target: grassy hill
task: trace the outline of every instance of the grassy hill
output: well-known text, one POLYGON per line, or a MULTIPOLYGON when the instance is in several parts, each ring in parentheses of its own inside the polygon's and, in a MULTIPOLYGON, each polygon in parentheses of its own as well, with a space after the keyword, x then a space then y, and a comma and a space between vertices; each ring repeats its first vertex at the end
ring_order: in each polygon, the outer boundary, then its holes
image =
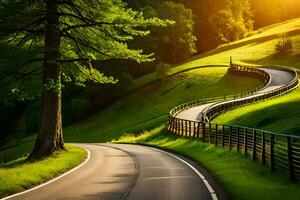
POLYGON ((300 89, 297 90, 285 96, 280 97, 275 99, 241 108, 228 112, 220 116, 213 121, 220 124, 236 125, 245 126, 259 129, 266 130, 278 133, 294 135, 300 135, 300 126, 299 122, 300 112, 300 89))
MULTIPOLYGON (((205 97, 209 97, 220 96, 228 94, 235 94, 253 87, 258 83, 256 80, 245 77, 232 77, 226 73, 226 68, 220 66, 228 65, 229 57, 232 56, 235 62, 251 64, 259 64, 286 65, 295 67, 300 69, 300 38, 299 34, 300 30, 300 19, 296 19, 263 28, 252 33, 252 36, 220 47, 204 54, 197 56, 186 62, 174 67, 169 71, 170 75, 175 75, 161 81, 157 81, 157 75, 153 73, 135 80, 136 88, 140 88, 130 96, 117 102, 107 109, 88 119, 76 125, 65 128, 65 133, 66 141, 79 142, 98 142, 109 141, 129 132, 134 133, 144 130, 153 128, 166 122, 169 110, 173 107, 181 103, 205 97), (275 56, 275 46, 278 35, 285 34, 291 36, 293 43, 293 54, 288 56, 279 58, 275 56), (193 68, 211 66, 212 68, 192 70, 193 68)), ((17 152, 25 153, 32 147, 34 136, 11 141, 4 146, 7 150, 2 152, 0 155, 5 155, 6 159, 13 158, 17 152), (12 152, 8 147, 18 145, 12 152)), ((290 96, 286 102, 293 101, 298 98, 290 96)))
MULTIPOLYGON (((107 141, 119 136, 127 132, 136 132, 140 130, 152 128, 166 121, 168 111, 178 104, 203 97, 208 97, 221 96, 229 93, 233 94, 246 89, 254 82, 245 83, 250 80, 244 76, 243 80, 234 81, 229 75, 223 77, 226 68, 212 68, 208 69, 201 69, 185 72, 155 84, 145 85, 158 79, 155 73, 143 77, 135 81, 137 86, 143 85, 144 87, 129 97, 118 102, 109 108, 93 117, 79 124, 66 129, 66 135, 67 141, 88 141, 92 140, 99 141, 107 141)), ((289 21, 267 27, 254 32, 252 36, 230 44, 222 46, 210 52, 200 55, 185 63, 173 68, 170 73, 173 74, 197 67, 211 65, 223 65, 227 63, 231 55, 236 62, 251 64, 278 65, 285 65, 295 67, 300 69, 300 19, 295 19, 289 21), (293 43, 293 52, 291 55, 279 58, 275 55, 275 45, 279 36, 283 34, 291 36, 293 43)), ((297 101, 298 96, 294 93, 286 98, 286 103, 297 101)), ((293 129, 296 125, 295 123, 290 125, 289 129, 293 129)))
MULTIPOLYGON (((183 70, 192 68, 196 66, 219 65, 227 65, 229 61, 229 57, 232 56, 235 63, 239 63, 257 65, 282 65, 291 66, 300 69, 300 18, 265 27, 253 32, 250 36, 241 40, 221 46, 213 50, 197 56, 175 67, 171 71, 172 74, 183 70), (291 55, 283 57, 275 57, 275 45, 278 39, 282 35, 289 36, 293 42, 293 52, 291 55)), ((140 86, 156 79, 155 74, 150 74, 148 75, 136 80, 136 85, 140 86)))

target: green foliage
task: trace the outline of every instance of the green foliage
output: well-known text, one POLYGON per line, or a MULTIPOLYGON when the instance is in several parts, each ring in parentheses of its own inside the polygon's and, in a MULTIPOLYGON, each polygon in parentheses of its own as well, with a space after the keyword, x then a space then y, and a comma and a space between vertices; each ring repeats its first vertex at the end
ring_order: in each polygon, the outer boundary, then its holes
POLYGON ((218 34, 217 33, 218 38, 221 42, 226 43, 244 38, 246 34, 253 30, 253 26, 252 15, 250 7, 249 2, 244 0, 229 0, 225 1, 225 7, 221 10, 215 15, 213 20, 214 20, 216 24, 215 28, 218 34))
POLYGON ((48 79, 44 85, 45 90, 48 90, 54 92, 54 93, 57 92, 61 91, 62 87, 62 84, 60 80, 58 80, 48 79))
POLYGON ((164 19, 169 19, 177 22, 172 26, 167 27, 163 32, 161 31, 158 36, 160 42, 159 48, 163 50, 163 55, 165 56, 163 61, 171 60, 171 63, 177 63, 185 60, 189 58, 193 55, 197 53, 196 44, 197 39, 194 34, 194 16, 191 9, 186 8, 183 4, 176 3, 171 1, 165 1, 158 10, 158 16, 164 19))
MULTIPOLYGON (((93 61, 105 60, 113 58, 120 59, 130 59, 140 62, 154 61, 153 54, 144 54, 142 49, 131 49, 126 43, 132 40, 136 37, 143 37, 149 34, 148 27, 152 26, 165 27, 173 22, 166 20, 164 21, 157 18, 144 19, 143 13, 127 8, 121 0, 93 0, 88 3, 83 0, 79 0, 75 2, 65 2, 59 5, 58 9, 60 14, 59 22, 58 26, 60 34, 60 52, 61 58, 57 60, 53 60, 48 62, 57 62, 61 64, 64 76, 68 81, 72 80, 80 84, 88 80, 99 83, 117 83, 112 77, 107 77, 102 73, 93 67, 93 61)), ((0 57, 4 60, 0 64, 0 70, 6 80, 16 76, 16 74, 20 74, 18 82, 24 84, 23 80, 27 77, 31 80, 35 77, 40 77, 41 73, 41 63, 44 59, 43 45, 45 29, 46 29, 46 5, 44 1, 36 0, 29 2, 25 0, 14 0, 10 1, 1 1, 0 6, 0 29, 1 27, 0 41, 10 49, 17 48, 21 59, 13 59, 13 54, 9 54, 9 60, 4 53, 0 57)), ((58 83, 47 83, 47 88, 56 91, 62 86, 58 83)), ((16 88, 22 87, 20 83, 16 88)), ((4 82, 0 82, 1 86, 4 82)))
POLYGON ((291 39, 285 36, 281 36, 278 40, 276 46, 275 44, 275 49, 277 53, 278 56, 282 56, 289 55, 292 53, 293 46, 292 41, 291 39))

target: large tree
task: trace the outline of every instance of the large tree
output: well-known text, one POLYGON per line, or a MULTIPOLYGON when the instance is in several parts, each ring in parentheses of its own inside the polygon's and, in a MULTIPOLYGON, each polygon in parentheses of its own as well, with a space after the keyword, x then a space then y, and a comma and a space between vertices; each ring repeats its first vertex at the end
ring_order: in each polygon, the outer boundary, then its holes
MULTIPOLYGON (((42 117, 40 129, 33 151, 28 159, 33 159, 50 155, 56 150, 64 149, 64 144, 62 130, 61 104, 62 78, 68 81, 84 82, 88 80, 100 83, 116 83, 113 77, 107 77, 93 67, 93 61, 105 60, 112 58, 132 59, 140 62, 153 61, 152 54, 148 55, 143 54, 142 50, 134 50, 129 48, 126 42, 137 36, 144 36, 149 34, 146 28, 153 25, 158 26, 166 26, 171 21, 163 21, 156 18, 144 19, 142 13, 127 8, 121 0, 68 0, 0 0, 0 42, 12 48, 23 49, 19 61, 8 61, 9 65, 1 63, 1 75, 0 80, 8 87, 12 82, 16 87, 16 81, 24 80, 29 78, 29 82, 36 76, 42 75, 40 84, 33 86, 41 89, 42 97, 42 117)), ((13 90, 20 92, 17 87, 13 90)), ((23 86, 25 82, 21 82, 23 86)))

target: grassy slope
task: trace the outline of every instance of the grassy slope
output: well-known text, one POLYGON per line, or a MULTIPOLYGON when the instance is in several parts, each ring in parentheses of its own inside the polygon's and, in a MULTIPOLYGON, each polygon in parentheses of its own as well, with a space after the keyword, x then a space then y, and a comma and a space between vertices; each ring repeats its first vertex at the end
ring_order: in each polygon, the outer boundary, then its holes
POLYGON ((237 125, 251 127, 270 131, 279 133, 283 133, 295 135, 300 135, 300 126, 299 122, 300 112, 300 89, 297 90, 287 95, 271 100, 248 106, 234 110, 220 116, 214 120, 215 123, 224 124, 237 125))
POLYGON ((44 182, 60 174, 61 174, 78 165, 86 158, 86 151, 82 149, 77 147, 67 146, 68 151, 63 151, 57 152, 51 157, 44 160, 33 163, 24 163, 25 157, 15 160, 11 162, 0 165, 0 197, 2 197, 28 189, 34 186, 44 182))
MULTIPOLYGON (((252 33, 253 35, 242 40, 237 41, 226 45, 221 46, 216 49, 200 55, 195 57, 189 61, 179 65, 172 69, 171 73, 175 73, 179 71, 197 66, 216 65, 227 65, 229 61, 229 57, 232 56, 235 63, 241 63, 249 64, 272 65, 283 65, 292 66, 300 69, 300 61, 299 57, 300 51, 300 18, 269 26, 261 29, 260 29, 252 33), (275 52, 275 44, 277 43, 277 39, 280 34, 286 34, 292 38, 293 42, 293 54, 287 57, 277 58, 274 56, 275 52)), ((153 73, 141 78, 136 80, 136 85, 140 86, 156 79, 155 73, 153 73)))
MULTIPOLYGON (((104 111, 81 123, 67 128, 64 130, 66 142, 106 142, 120 136, 125 133, 151 129, 166 122, 169 112, 171 108, 185 102, 205 97, 211 97, 232 94, 236 94, 253 88, 259 84, 258 79, 240 76, 233 76, 227 73, 227 68, 223 67, 217 67, 213 68, 206 68, 198 69, 179 74, 169 78, 160 83, 151 84, 128 97, 119 101, 104 111), (235 87, 235 83, 239 83, 240 87, 235 87)), ((33 144, 34 137, 30 137, 19 140, 9 141, 4 147, 14 146, 16 144, 25 143, 14 148, 10 148, 4 151, 0 151, 0 162, 14 159, 27 154, 31 151, 33 144)))
POLYGON ((299 199, 300 193, 299 185, 290 182, 286 175, 274 173, 271 173, 270 170, 238 153, 224 149, 214 147, 214 146, 190 139, 182 138, 177 138, 176 136, 160 132, 162 128, 158 128, 153 131, 148 132, 138 137, 127 136, 116 142, 145 144, 170 150, 189 157, 199 162, 204 167, 214 175, 223 186, 228 193, 231 199, 235 200, 282 200, 280 199, 290 200, 299 199))
POLYGON ((66 141, 99 142, 109 141, 127 132, 136 132, 153 128, 166 122, 170 109, 182 103, 193 100, 206 97, 222 96, 228 94, 236 94, 250 89, 259 84, 258 80, 253 78, 238 76, 227 74, 227 68, 223 67, 207 68, 198 69, 182 73, 164 80, 164 81, 146 86, 132 95, 114 104, 106 110, 79 124, 66 129, 66 141), (236 83, 240 87, 235 87, 236 83))
MULTIPOLYGON (((181 103, 203 97, 219 96, 225 94, 242 90, 240 87, 249 87, 241 85, 246 83, 246 80, 244 83, 233 81, 231 86, 239 87, 234 91, 233 87, 228 91, 228 84, 220 81, 210 87, 206 87, 212 83, 213 77, 207 78, 207 80, 201 78, 208 75, 204 72, 197 73, 193 71, 198 76, 191 76, 188 71, 181 81, 180 75, 169 79, 162 85, 157 84, 156 88, 145 86, 142 91, 136 93, 125 99, 118 102, 103 112, 77 125, 68 128, 66 138, 71 141, 88 141, 92 140, 99 141, 106 141, 114 138, 126 132, 134 132, 143 129, 148 129, 166 120, 168 111, 173 107, 181 103), (191 87, 190 85, 198 83, 199 86, 191 87), (224 84, 218 86, 217 84, 224 84)), ((292 66, 300 68, 300 61, 299 57, 300 51, 300 19, 295 19, 275 25, 264 28, 255 32, 254 35, 239 41, 220 47, 217 49, 194 58, 172 69, 171 74, 184 70, 199 66, 204 66, 216 64, 224 64, 228 63, 229 57, 232 56, 236 62, 246 63, 284 65, 292 66), (275 45, 277 41, 278 35, 285 32, 292 37, 294 45, 292 55, 286 57, 280 58, 275 57, 275 45)), ((136 85, 139 86, 157 79, 155 74, 151 74, 136 80, 136 85)))

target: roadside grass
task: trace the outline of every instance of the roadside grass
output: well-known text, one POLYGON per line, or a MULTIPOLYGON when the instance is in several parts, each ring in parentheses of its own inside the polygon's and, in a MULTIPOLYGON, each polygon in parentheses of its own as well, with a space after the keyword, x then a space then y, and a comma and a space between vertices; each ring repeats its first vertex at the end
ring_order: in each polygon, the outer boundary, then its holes
POLYGON ((292 135, 296 135, 300 136, 300 125, 299 121, 300 113, 300 89, 297 90, 287 95, 263 102, 236 109, 228 112, 216 118, 213 122, 219 124, 244 126, 254 128, 271 131, 273 132, 292 135))
POLYGON ((188 71, 165 79, 161 81, 146 86, 140 89, 130 96, 115 103, 107 109, 86 120, 65 129, 65 139, 69 142, 105 142, 120 137, 123 133, 130 132, 138 132, 144 130, 149 130, 167 121, 169 115, 169 111, 174 107, 180 104, 191 101, 204 98, 215 97, 232 94, 239 94, 243 91, 251 90, 260 84, 259 80, 253 77, 239 76, 227 73, 228 67, 214 67, 212 68, 204 68, 188 71))
POLYGON ((0 197, 8 196, 8 195, 23 191, 37 185, 47 181, 73 168, 83 162, 86 157, 86 151, 80 148, 68 145, 66 145, 67 151, 61 151, 57 152, 52 156, 46 159, 39 161, 31 163, 25 162, 26 157, 22 157, 16 160, 6 163, 0 165, 0 197))
POLYGON ((257 161, 253 161, 249 158, 239 153, 207 144, 205 144, 200 141, 184 138, 179 138, 175 136, 164 132, 162 127, 159 127, 151 131, 145 132, 139 136, 130 135, 124 136, 118 140, 113 141, 116 143, 127 143, 144 144, 169 150, 191 158, 196 161, 208 170, 211 174, 215 176, 219 183, 222 184, 225 190, 229 194, 230 199, 243 200, 283 200, 281 199, 290 200, 299 199, 300 193, 300 185, 289 181, 287 175, 279 173, 273 173, 267 168, 257 161))

